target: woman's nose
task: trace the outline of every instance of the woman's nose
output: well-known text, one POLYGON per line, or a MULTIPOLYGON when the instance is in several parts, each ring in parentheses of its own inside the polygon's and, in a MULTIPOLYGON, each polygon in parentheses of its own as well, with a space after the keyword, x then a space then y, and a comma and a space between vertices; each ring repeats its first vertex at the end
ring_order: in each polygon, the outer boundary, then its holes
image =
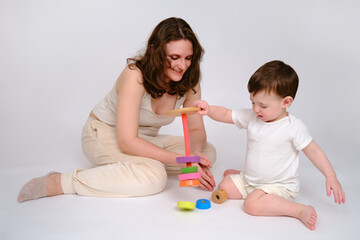
POLYGON ((179 59, 178 67, 182 70, 184 70, 186 68, 185 59, 179 59))

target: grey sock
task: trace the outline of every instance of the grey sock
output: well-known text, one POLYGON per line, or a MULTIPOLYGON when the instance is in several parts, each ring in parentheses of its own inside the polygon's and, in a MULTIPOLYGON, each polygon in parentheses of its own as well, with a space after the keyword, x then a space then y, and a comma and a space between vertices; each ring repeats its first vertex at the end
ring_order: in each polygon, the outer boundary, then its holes
POLYGON ((49 172, 49 173, 41 177, 36 178, 32 179, 22 187, 20 191, 18 196, 17 201, 21 203, 22 202, 39 198, 47 196, 46 195, 46 180, 48 176, 58 172, 49 172))

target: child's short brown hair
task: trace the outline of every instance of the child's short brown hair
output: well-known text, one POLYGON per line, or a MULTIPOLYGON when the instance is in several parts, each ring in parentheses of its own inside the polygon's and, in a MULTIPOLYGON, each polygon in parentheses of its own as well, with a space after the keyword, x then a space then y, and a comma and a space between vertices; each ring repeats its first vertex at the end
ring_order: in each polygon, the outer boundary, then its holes
POLYGON ((298 76, 294 69, 290 66, 279 60, 274 60, 263 65, 252 75, 248 83, 248 91, 254 95, 260 91, 264 90, 269 93, 272 91, 278 95, 283 98, 289 96, 290 96, 294 99, 296 94, 299 82, 298 76))

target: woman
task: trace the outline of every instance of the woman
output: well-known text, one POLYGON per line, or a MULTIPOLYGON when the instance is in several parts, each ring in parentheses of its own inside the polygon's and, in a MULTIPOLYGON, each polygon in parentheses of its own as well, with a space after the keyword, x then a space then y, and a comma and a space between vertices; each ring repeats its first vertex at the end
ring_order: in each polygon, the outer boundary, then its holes
MULTIPOLYGON (((85 155, 96 167, 86 170, 76 170, 72 173, 64 174, 53 172, 41 177, 30 180, 21 190, 18 197, 18 202, 49 196, 64 194, 75 194, 87 196, 116 197, 144 196, 161 192, 165 187, 168 173, 178 173, 182 166, 176 163, 176 157, 185 155, 184 138, 158 134, 160 127, 171 123, 175 118, 164 116, 167 111, 181 107, 192 107, 195 101, 201 98, 200 79, 200 61, 203 54, 203 50, 190 26, 183 20, 179 18, 168 18, 159 23, 152 33, 148 41, 146 50, 143 55, 129 59, 127 66, 120 75, 113 88, 101 102, 97 104, 91 112, 82 132, 82 145, 85 155)), ((206 141, 206 135, 202 117, 195 114, 188 116, 188 123, 192 154, 201 157, 198 168, 201 173, 201 188, 212 191, 215 186, 215 181, 209 169, 215 160, 216 155, 214 147, 206 141)))

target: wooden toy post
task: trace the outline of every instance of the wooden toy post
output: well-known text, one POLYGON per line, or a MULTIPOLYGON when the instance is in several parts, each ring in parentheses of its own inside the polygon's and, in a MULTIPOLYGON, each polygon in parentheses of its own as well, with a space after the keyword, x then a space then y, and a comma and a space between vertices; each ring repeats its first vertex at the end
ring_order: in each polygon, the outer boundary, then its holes
POLYGON ((181 108, 172 110, 166 113, 166 115, 171 117, 180 116, 182 117, 182 122, 184 134, 185 148, 185 157, 177 157, 177 163, 186 163, 186 167, 181 169, 182 174, 178 175, 180 181, 179 185, 180 187, 195 186, 200 186, 200 181, 201 175, 198 171, 198 167, 192 167, 192 161, 197 163, 201 161, 199 156, 191 156, 190 142, 188 126, 187 118, 187 114, 192 114, 201 109, 193 106, 192 108, 181 108))
MULTIPOLYGON (((181 114, 182 118, 183 130, 184 134, 185 148, 185 156, 191 156, 190 141, 188 127, 187 117, 186 113, 183 113, 181 114)), ((191 167, 191 162, 187 162, 186 165, 186 167, 191 167)))

